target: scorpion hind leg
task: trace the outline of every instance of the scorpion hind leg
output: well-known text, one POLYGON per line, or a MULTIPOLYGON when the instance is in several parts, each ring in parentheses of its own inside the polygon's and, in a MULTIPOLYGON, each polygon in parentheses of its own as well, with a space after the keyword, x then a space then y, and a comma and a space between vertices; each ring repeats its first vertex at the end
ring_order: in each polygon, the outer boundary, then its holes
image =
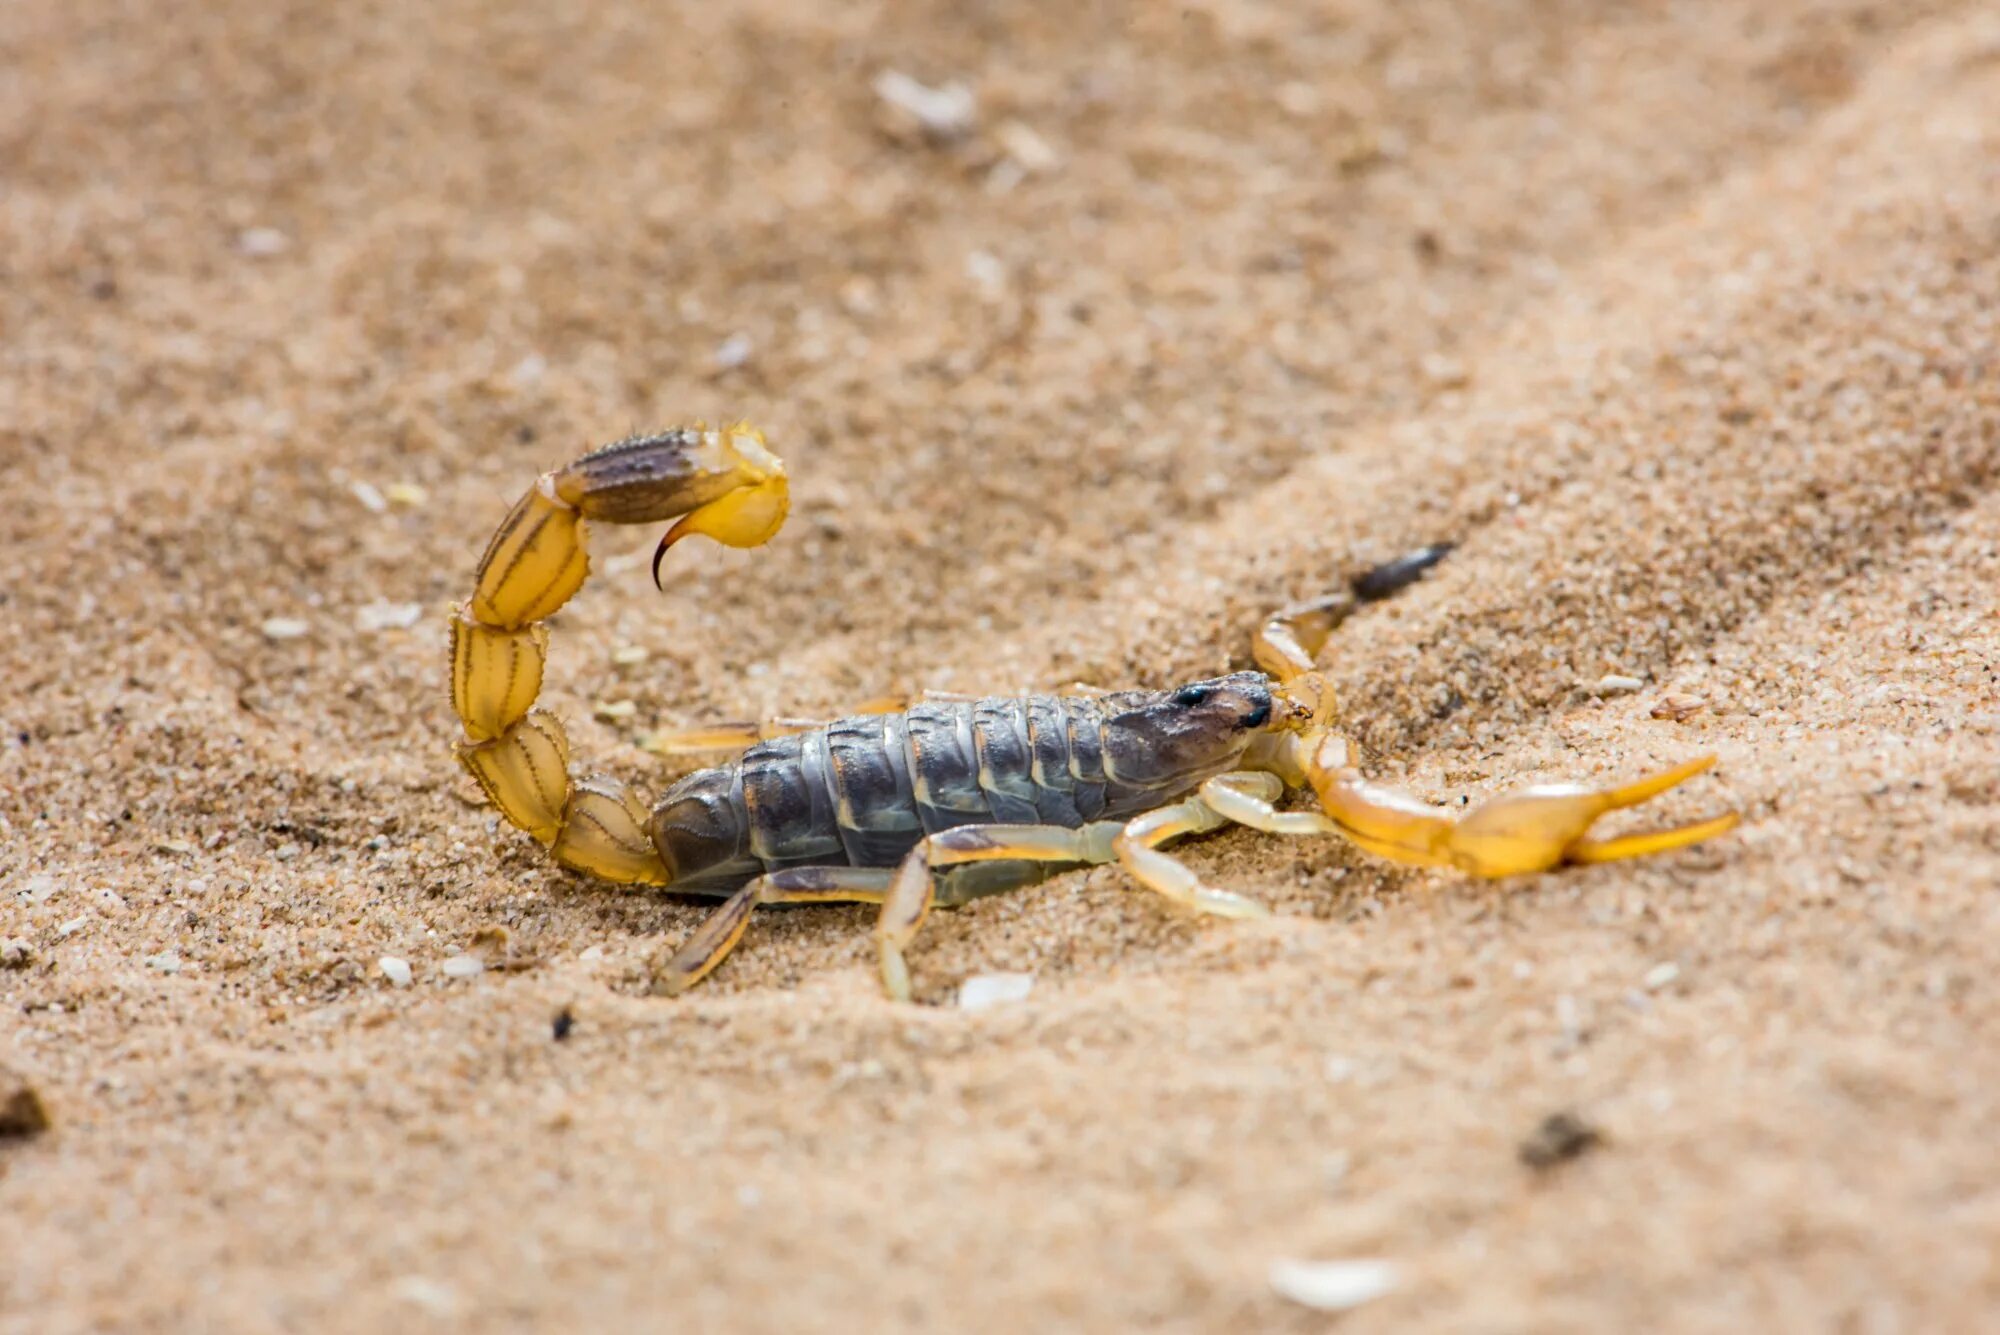
POLYGON ((663 995, 678 995, 696 984, 719 966, 740 940, 756 907, 764 904, 849 902, 882 903, 893 873, 891 869, 825 866, 791 868, 763 875, 747 883, 710 914, 676 950, 653 966, 652 992, 663 995))
MULTIPOLYGON (((782 716, 772 716, 760 719, 719 721, 688 728, 651 733, 642 743, 643 749, 658 755, 670 756, 742 751, 759 742, 779 737, 823 729, 839 719, 816 719, 782 716)), ((892 696, 869 700, 849 709, 837 718, 898 713, 909 707, 909 696, 892 696)))

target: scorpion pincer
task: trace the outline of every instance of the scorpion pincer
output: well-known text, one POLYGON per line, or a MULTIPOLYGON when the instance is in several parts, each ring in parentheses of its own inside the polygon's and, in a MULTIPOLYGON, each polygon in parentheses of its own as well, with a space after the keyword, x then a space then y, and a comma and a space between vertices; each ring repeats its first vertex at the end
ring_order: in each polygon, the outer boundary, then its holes
POLYGON ((657 990, 678 994, 715 969, 738 942, 758 904, 840 901, 880 904, 875 936, 885 991, 903 1001, 912 993, 903 955, 929 910, 1030 884, 1055 867, 1116 862, 1139 884, 1194 912, 1242 918, 1267 912, 1252 900, 1206 883, 1162 846, 1233 822, 1276 835, 1336 835, 1391 861, 1498 878, 1679 849, 1732 829, 1735 812, 1675 828, 1605 838, 1589 834, 1600 815, 1646 801, 1712 766, 1712 754, 1615 788, 1541 785, 1454 812, 1366 780, 1351 763, 1334 696, 1314 656, 1356 602, 1388 595, 1421 575, 1445 550, 1432 548, 1375 572, 1351 591, 1277 612, 1251 638, 1256 668, 1168 690, 928 701, 830 721, 735 725, 682 734, 687 745, 745 747, 733 762, 686 775, 651 807, 615 777, 572 778, 563 724, 536 707, 549 642, 544 622, 578 590, 587 575, 586 524, 674 522, 655 555, 696 533, 739 548, 763 544, 781 527, 789 504, 787 472, 759 432, 742 423, 717 430, 697 426, 620 441, 540 478, 516 504, 485 549, 473 595, 451 624, 452 699, 466 736, 455 753, 505 819, 538 839, 560 865, 613 882, 653 884, 724 901, 655 971, 657 990), (1285 793, 1307 787, 1317 810, 1279 811, 1285 793))

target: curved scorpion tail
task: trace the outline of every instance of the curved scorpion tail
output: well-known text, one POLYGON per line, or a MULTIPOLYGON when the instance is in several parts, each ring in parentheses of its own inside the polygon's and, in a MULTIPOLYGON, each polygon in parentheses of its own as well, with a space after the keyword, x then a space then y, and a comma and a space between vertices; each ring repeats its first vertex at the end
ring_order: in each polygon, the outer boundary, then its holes
POLYGON ((777 532, 788 510, 785 468, 753 427, 740 423, 717 431, 700 425, 616 442, 538 479, 498 527, 480 560, 474 594, 451 620, 451 700, 465 733, 454 753, 506 819, 544 844, 558 863, 612 881, 666 884, 673 876, 646 831, 647 805, 628 785, 608 776, 571 779, 567 736, 559 718, 536 707, 549 644, 545 620, 577 593, 588 573, 585 520, 630 524, 677 520, 661 547, 697 532, 739 548, 762 544, 777 532))

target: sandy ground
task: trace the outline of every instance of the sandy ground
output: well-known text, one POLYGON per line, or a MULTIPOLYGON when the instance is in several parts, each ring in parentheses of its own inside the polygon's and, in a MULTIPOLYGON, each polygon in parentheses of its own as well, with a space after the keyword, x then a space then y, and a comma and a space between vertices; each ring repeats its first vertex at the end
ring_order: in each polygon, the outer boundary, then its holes
POLYGON ((0 1063, 40 1093, 55 1128, 0 1142, 0 1329, 708 1328, 1323 1329, 1266 1281, 1274 1259, 1390 1258, 1401 1282, 1342 1328, 1971 1330, 2000 1295, 2000 165, 2000 15, 1977 3, 1346 3, 698 5, 179 5, 17 0, 0 16, 0 1063), (1649 816, 1743 810, 1740 833, 1689 853, 1497 886, 1385 866, 1339 845, 1228 832, 1190 851, 1204 872, 1281 910, 1268 925, 1188 922, 1099 869, 941 917, 912 955, 924 1007, 890 1008, 871 982, 864 908, 768 913, 713 984, 676 1003, 641 996, 644 961, 703 907, 552 873, 449 762, 442 626, 490 528, 534 473, 634 427, 741 414, 765 426, 796 479, 791 526, 760 552, 688 551, 671 599, 644 576, 654 532, 600 533, 596 582, 557 621, 549 702, 590 760, 657 789, 667 776, 634 742, 652 729, 762 710, 821 712, 892 689, 1161 684, 1242 663, 1252 617, 1425 540, 1462 544, 1432 580, 1348 625, 1327 654, 1374 772, 1450 804, 1537 779, 1623 777, 1712 748, 1723 763, 1649 816), (977 91, 970 132, 936 144, 887 116, 870 83, 885 69, 977 91), (1544 1172, 1517 1157, 1538 1122, 1567 1109, 1602 1131, 1598 1148, 1544 1172), (1027 1001, 970 1015, 951 1004, 964 977, 1005 968, 1036 975, 1027 1001), (517 967, 454 980, 443 961, 497 924, 517 967))

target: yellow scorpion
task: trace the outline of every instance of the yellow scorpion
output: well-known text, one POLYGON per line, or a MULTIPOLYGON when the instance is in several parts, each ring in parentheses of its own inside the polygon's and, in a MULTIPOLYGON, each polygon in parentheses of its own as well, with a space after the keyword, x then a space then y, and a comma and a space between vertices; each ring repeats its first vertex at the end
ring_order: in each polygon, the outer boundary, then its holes
MULTIPOLYGON (((614 882, 652 884, 724 901, 656 970, 658 990, 677 994, 709 974, 737 944, 758 904, 840 901, 880 904, 875 936, 883 987, 898 1001, 912 995, 904 954, 929 909, 1027 885, 1060 866, 1117 862, 1139 884, 1192 911, 1242 919, 1268 912, 1252 900, 1206 883, 1161 846, 1232 822, 1278 835, 1339 835, 1380 858, 1494 878, 1659 853, 1718 836, 1738 823, 1734 812, 1676 828, 1597 839, 1588 832, 1604 813, 1642 803, 1711 767, 1712 754, 1615 788, 1540 785, 1455 813, 1362 777, 1338 728, 1338 705, 1314 655, 1358 599, 1352 592, 1293 607, 1268 618, 1251 639, 1257 668, 1167 690, 1092 695, 930 700, 827 722, 731 725, 682 735, 689 744, 745 747, 733 762, 684 776, 652 807, 615 777, 573 778, 563 725, 535 704, 543 678, 551 617, 587 578, 586 521, 626 524, 674 521, 654 556, 654 579, 670 546, 697 533, 734 547, 760 546, 780 529, 789 508, 787 471, 759 431, 740 423, 717 430, 698 426, 620 441, 541 477, 509 512, 481 557, 474 594, 451 624, 452 699, 465 733, 455 753, 504 817, 544 845, 558 864, 614 882), (1285 792, 1308 786, 1318 810, 1279 811, 1285 792)), ((1404 583, 1435 558, 1435 552, 1405 564, 1404 583)))

